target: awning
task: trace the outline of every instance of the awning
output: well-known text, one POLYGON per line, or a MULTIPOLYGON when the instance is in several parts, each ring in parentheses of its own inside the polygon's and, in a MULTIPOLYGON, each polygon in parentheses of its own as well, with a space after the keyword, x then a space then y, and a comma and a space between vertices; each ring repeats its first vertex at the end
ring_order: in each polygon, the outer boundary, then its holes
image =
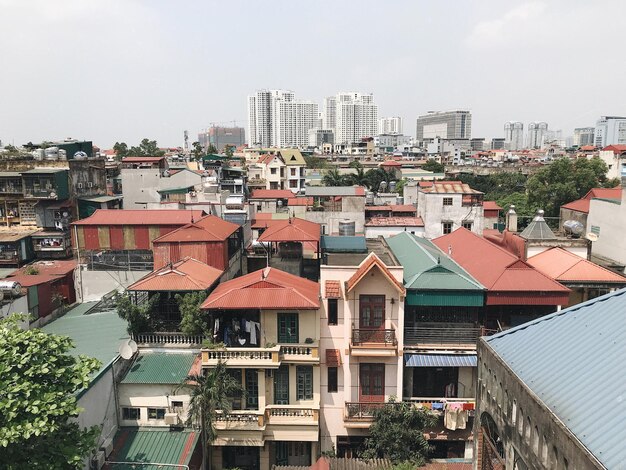
POLYGON ((461 354, 457 355, 451 354, 405 354, 404 357, 406 367, 477 367, 477 355, 473 354, 461 354))

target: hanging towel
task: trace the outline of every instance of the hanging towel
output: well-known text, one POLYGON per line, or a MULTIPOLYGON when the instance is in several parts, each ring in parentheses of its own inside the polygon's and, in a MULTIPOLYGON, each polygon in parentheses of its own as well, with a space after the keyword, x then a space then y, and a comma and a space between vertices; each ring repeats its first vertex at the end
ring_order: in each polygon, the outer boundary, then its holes
POLYGON ((466 429, 466 427, 468 416, 468 412, 464 410, 457 410, 456 429, 466 429))
POLYGON ((475 409, 475 405, 473 402, 469 402, 467 403, 463 403, 463 410, 467 411, 468 410, 473 410, 475 409))
POLYGON ((459 410, 455 408, 447 407, 444 416, 444 428, 451 430, 456 430, 458 427, 458 422, 459 410))
POLYGON ((463 403, 459 402, 450 402, 452 403, 447 403, 446 407, 447 409, 456 410, 462 410, 463 406, 463 403))
POLYGON ((432 409, 432 403, 428 402, 426 403, 424 403, 418 404, 422 407, 426 409, 432 409))
POLYGON ((217 334, 219 330, 220 322, 219 318, 216 318, 214 324, 214 335, 218 335, 217 334))
POLYGON ((246 333, 247 331, 250 335, 250 344, 255 345, 257 345, 257 329, 258 327, 260 331, 260 324, 257 322, 249 321, 246 327, 246 333))
POLYGON ((433 402, 432 405, 432 409, 435 410, 443 410, 444 408, 444 404, 440 402, 433 402))

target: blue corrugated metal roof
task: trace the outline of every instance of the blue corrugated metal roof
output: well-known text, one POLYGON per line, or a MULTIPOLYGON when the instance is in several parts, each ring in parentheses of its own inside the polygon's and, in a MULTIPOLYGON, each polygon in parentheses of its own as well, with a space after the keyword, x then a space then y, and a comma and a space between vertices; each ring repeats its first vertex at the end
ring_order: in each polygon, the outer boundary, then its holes
POLYGON ((509 367, 606 468, 620 468, 624 461, 624 442, 626 438, 626 409, 623 405, 626 386, 626 376, 622 371, 626 348, 626 288, 549 315, 482 340, 499 356, 506 362, 509 367))
POLYGON ((477 367, 477 356, 473 354, 405 354, 404 357, 406 367, 477 367))
POLYGON ((366 241, 365 237, 359 236, 321 236, 321 246, 323 250, 332 253, 348 252, 353 253, 366 253, 367 251, 366 241))

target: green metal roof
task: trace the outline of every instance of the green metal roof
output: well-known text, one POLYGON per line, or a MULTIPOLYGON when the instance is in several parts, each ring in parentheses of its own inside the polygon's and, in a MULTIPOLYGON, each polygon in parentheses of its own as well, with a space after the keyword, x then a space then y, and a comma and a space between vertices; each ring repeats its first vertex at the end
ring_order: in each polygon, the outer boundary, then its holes
POLYGON ((123 428, 116 435, 114 441, 114 450, 107 460, 111 462, 140 462, 145 465, 119 464, 109 464, 110 470, 130 470, 134 469, 149 470, 156 470, 166 468, 157 464, 182 465, 178 467, 167 467, 174 469, 182 470, 184 465, 188 465, 195 449, 200 434, 194 431, 170 431, 169 429, 123 428))
POLYGON ((162 189, 158 189, 157 192, 161 194, 182 194, 186 193, 190 191, 190 189, 193 189, 194 185, 189 185, 187 186, 170 188, 162 189))
POLYGON ((189 352, 182 353, 148 353, 139 355, 121 383, 126 384, 179 384, 188 375, 197 354, 189 352))
POLYGON ((26 171, 20 173, 23 174, 54 174, 62 172, 66 172, 70 170, 67 168, 36 168, 26 171))
POLYGON ((409 291, 407 295, 407 302, 412 305, 482 306, 484 287, 430 241, 406 232, 402 232, 386 240, 394 255, 404 267, 404 285, 409 291))
POLYGON ((76 356, 81 354, 98 359, 102 364, 101 369, 91 378, 94 379, 107 369, 118 356, 118 351, 121 341, 129 337, 126 328, 126 322, 118 316, 116 310, 97 311, 89 312, 97 305, 97 301, 80 304, 64 315, 42 327, 45 332, 59 335, 68 336, 73 340, 74 348, 70 353, 76 356))
POLYGON ((359 236, 322 236, 321 241, 321 246, 323 250, 332 253, 350 252, 351 253, 366 253, 367 251, 366 241, 365 237, 359 236))

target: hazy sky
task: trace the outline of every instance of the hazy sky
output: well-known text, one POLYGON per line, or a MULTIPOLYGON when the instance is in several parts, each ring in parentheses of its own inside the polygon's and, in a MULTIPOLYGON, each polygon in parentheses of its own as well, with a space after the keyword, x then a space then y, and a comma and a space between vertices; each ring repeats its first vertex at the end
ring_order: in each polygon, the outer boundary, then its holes
POLYGON ((508 120, 543 120, 568 134, 576 127, 592 125, 601 114, 626 114, 626 59, 622 26, 626 13, 625 0, 504 1, 500 0, 275 1, 43 0, 0 0, 0 140, 17 144, 70 137, 88 139, 106 149, 118 140, 136 145, 142 137, 156 138, 161 146, 181 146, 184 129, 194 141, 198 131, 213 122, 226 124, 233 119, 246 128, 246 96, 259 88, 284 88, 293 90, 298 98, 318 100, 341 91, 373 92, 381 116, 402 115, 406 134, 415 135, 415 117, 429 110, 469 108, 473 115, 473 137, 503 136, 503 123, 508 120))

